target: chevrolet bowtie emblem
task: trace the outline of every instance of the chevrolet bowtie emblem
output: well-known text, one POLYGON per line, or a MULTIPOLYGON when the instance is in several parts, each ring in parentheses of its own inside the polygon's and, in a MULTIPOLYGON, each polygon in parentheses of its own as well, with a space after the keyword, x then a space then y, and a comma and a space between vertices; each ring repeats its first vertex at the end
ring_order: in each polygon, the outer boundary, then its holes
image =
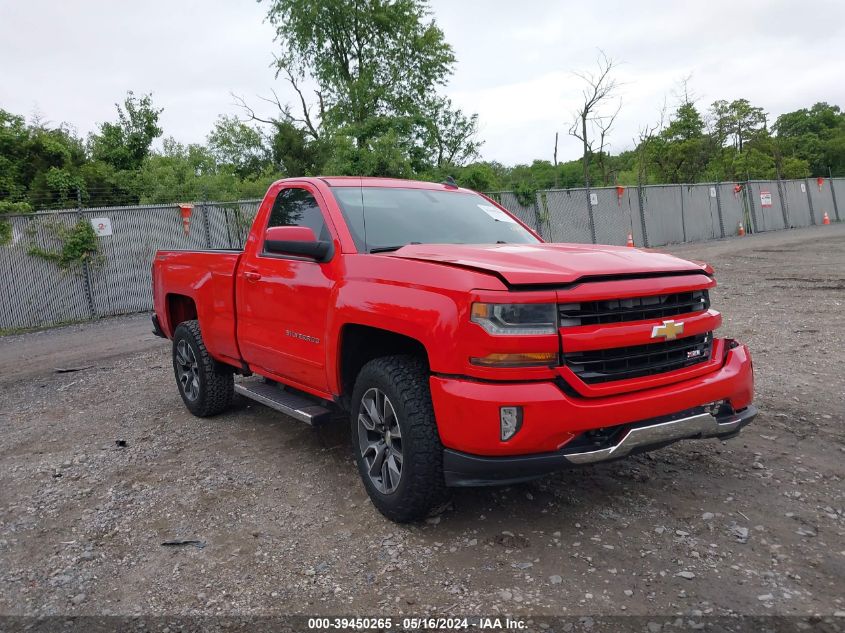
POLYGON ((652 328, 651 338, 663 337, 667 340, 672 340, 676 339, 678 335, 682 334, 684 330, 684 322, 676 322, 673 320, 665 320, 661 325, 655 326, 652 328))

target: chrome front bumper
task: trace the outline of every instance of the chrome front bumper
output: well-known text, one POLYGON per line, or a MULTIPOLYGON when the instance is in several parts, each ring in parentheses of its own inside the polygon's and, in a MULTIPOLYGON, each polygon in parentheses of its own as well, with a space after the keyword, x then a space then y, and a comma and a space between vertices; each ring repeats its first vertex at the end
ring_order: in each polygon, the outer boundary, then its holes
POLYGON ((745 418, 742 413, 732 415, 726 420, 720 420, 709 413, 704 413, 675 420, 632 428, 613 446, 591 451, 572 453, 566 455, 567 460, 574 464, 587 464, 620 458, 628 455, 643 447, 661 445, 683 439, 692 438, 706 438, 732 435, 739 431, 745 418))
POLYGON ((446 484, 450 486, 468 486, 505 485, 533 479, 564 468, 618 459, 632 454, 653 450, 683 439, 717 438, 726 439, 734 436, 757 416, 758 410, 752 405, 739 412, 717 416, 698 410, 693 414, 672 419, 655 419, 618 427, 612 441, 598 449, 586 450, 587 446, 583 443, 577 446, 566 446, 560 451, 552 453, 498 457, 473 455, 448 449, 444 450, 444 472, 446 484))

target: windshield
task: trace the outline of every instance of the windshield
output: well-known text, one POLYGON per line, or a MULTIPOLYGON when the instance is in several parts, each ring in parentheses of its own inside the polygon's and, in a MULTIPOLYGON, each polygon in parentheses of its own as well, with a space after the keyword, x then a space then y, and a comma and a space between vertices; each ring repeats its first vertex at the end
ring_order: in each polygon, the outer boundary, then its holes
POLYGON ((430 244, 458 244, 537 243, 539 240, 507 214, 479 195, 472 193, 419 189, 360 187, 334 187, 333 192, 338 202, 359 252, 374 252, 392 250, 411 243, 430 244))

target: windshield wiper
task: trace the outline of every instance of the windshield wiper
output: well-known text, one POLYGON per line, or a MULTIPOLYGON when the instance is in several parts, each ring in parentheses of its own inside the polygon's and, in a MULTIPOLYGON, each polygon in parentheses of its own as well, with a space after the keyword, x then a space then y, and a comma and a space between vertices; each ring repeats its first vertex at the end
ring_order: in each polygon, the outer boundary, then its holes
POLYGON ((377 253, 390 252, 395 251, 407 245, 413 245, 422 244, 419 242, 410 242, 407 244, 392 246, 378 247, 369 249, 369 253, 377 253))

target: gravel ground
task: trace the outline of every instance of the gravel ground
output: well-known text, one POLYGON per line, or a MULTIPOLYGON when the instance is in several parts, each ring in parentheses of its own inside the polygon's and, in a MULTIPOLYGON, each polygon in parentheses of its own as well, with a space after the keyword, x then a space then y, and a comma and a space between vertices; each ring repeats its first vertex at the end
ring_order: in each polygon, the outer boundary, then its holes
POLYGON ((416 525, 398 526, 387 521, 370 505, 352 463, 341 421, 317 431, 242 400, 229 413, 207 420, 191 417, 179 399, 170 367, 168 344, 148 334, 148 317, 136 316, 0 338, 0 613, 21 615, 138 614, 406 614, 496 613, 568 615, 841 614, 845 608, 845 522, 843 494, 845 471, 845 224, 667 249, 683 256, 712 262, 720 282, 712 303, 726 315, 722 333, 748 341, 754 354, 760 416, 737 440, 688 442, 619 462, 568 471, 528 484, 498 489, 459 490, 445 513, 416 525), (171 539, 197 540, 195 545, 162 546, 171 539), (54 367, 91 366, 72 373, 54 373, 54 367))

